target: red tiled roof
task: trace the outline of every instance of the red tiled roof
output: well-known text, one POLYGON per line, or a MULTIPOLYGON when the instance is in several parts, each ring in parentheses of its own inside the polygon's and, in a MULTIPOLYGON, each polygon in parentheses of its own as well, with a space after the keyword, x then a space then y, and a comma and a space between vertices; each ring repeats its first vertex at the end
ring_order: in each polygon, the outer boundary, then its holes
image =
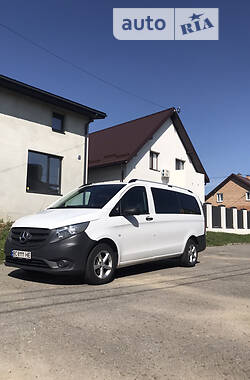
POLYGON ((165 110, 127 122, 99 131, 89 134, 89 168, 99 167, 103 167, 127 162, 132 159, 145 144, 145 143, 151 139, 156 132, 164 123, 167 119, 171 118, 187 152, 190 157, 197 172, 205 174, 206 183, 210 181, 205 171, 181 121, 174 107, 165 110))
POLYGON ((101 166, 118 163, 130 160, 140 149, 153 135, 166 120, 173 114, 174 110, 173 108, 154 114, 121 124, 99 131, 90 134, 89 147, 89 163, 90 167, 102 165, 101 166))
POLYGON ((250 191, 250 180, 247 178, 243 177, 240 175, 236 175, 239 181, 246 186, 247 186, 250 191))

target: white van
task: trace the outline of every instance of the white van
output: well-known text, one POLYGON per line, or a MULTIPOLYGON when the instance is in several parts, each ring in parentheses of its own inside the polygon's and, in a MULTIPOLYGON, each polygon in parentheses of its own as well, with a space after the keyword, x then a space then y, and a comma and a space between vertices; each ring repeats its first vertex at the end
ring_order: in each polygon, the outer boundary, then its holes
POLYGON ((72 272, 79 272, 85 275, 85 281, 92 284, 103 284, 113 280, 116 268, 171 257, 180 257, 180 264, 186 266, 193 266, 197 263, 198 252, 204 250, 206 245, 204 216, 200 201, 191 191, 176 187, 147 181, 132 180, 128 183, 102 183, 83 186, 63 197, 45 210, 35 215, 27 216, 18 220, 13 224, 5 245, 5 265, 35 271, 40 271, 49 273, 72 272))

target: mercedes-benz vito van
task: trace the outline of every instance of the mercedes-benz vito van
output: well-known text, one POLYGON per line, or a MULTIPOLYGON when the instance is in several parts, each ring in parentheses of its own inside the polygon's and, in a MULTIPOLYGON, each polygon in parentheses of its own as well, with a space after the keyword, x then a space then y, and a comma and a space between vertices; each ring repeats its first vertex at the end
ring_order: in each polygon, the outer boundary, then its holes
POLYGON ((164 184, 138 180, 132 180, 128 183, 102 183, 83 186, 63 197, 45 210, 37 214, 24 217, 16 221, 11 229, 5 245, 5 265, 35 271, 40 271, 49 273, 72 272, 84 273, 85 281, 92 284, 103 284, 113 280, 116 268, 171 257, 180 257, 180 264, 186 266, 193 266, 197 263, 198 252, 204 250, 206 245, 204 217, 200 201, 191 191, 164 184))

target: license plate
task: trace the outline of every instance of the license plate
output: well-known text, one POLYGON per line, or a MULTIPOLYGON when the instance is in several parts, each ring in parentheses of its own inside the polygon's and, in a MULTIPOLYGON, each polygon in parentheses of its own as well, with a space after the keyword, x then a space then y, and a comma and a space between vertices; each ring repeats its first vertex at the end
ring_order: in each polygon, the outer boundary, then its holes
POLYGON ((30 260, 31 258, 31 252, 27 251, 13 250, 12 251, 12 257, 15 258, 19 258, 26 259, 30 260))

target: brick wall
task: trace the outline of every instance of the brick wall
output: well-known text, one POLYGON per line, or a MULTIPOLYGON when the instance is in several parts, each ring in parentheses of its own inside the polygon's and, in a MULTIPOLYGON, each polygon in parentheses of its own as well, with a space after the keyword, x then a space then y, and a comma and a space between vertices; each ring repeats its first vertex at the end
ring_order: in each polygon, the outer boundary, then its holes
POLYGON ((223 205, 227 207, 236 207, 239 209, 246 208, 244 209, 250 210, 250 201, 246 201, 246 194, 247 190, 238 185, 232 181, 230 181, 227 183, 222 187, 212 196, 205 201, 208 202, 215 206, 223 205), (219 193, 223 193, 223 202, 217 202, 217 194, 219 193))

